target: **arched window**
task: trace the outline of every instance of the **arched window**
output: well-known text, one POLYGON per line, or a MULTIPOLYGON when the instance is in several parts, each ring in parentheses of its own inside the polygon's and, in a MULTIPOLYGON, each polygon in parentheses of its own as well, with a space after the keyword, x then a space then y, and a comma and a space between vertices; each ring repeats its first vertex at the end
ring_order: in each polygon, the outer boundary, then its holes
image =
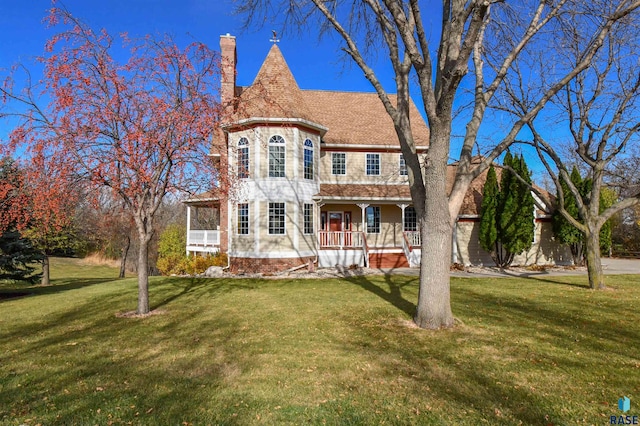
POLYGON ((304 154, 303 158, 304 170, 304 179, 314 179, 314 149, 313 142, 309 139, 304 140, 304 154))
POLYGON ((237 150, 238 158, 237 164, 238 172, 238 178, 249 178, 249 143, 247 138, 242 137, 238 142, 238 152, 237 150))
POLYGON ((286 167, 285 158, 285 141, 283 137, 278 135, 274 135, 269 140, 268 163, 269 161, 269 177, 285 177, 285 165, 286 167))

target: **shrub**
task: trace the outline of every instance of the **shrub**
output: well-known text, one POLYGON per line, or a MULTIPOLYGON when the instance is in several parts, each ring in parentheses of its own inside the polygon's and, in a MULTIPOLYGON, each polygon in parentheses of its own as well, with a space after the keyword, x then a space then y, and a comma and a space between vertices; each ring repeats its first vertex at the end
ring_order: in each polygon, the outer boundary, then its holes
POLYGON ((182 275, 186 274, 185 261, 189 262, 185 254, 169 254, 171 255, 159 256, 157 263, 157 267, 162 275, 182 275))
POLYGON ((178 255, 185 256, 186 240, 186 228, 180 224, 172 224, 167 226, 160 236, 158 244, 158 250, 159 258, 166 257, 173 255, 178 255))
POLYGON ((202 274, 211 266, 227 267, 227 255, 219 252, 212 255, 200 256, 196 256, 191 259, 190 271, 188 272, 191 274, 202 274))
POLYGON ((217 253, 212 255, 198 256, 187 256, 183 254, 173 254, 160 257, 157 263, 158 270, 164 275, 183 275, 187 274, 192 275, 201 274, 205 272, 208 267, 213 266, 227 267, 227 255, 224 253, 217 253))

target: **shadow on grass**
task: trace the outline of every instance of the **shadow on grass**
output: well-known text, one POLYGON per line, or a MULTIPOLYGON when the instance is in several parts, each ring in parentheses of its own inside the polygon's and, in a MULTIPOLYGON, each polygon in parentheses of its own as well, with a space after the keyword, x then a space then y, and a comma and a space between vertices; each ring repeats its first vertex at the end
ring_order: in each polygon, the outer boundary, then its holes
MULTIPOLYGON (((389 371, 391 376, 404 378, 412 393, 429 395, 436 400, 447 401, 453 406, 468 407, 499 424, 565 424, 568 415, 553 404, 554 393, 543 389, 534 379, 547 380, 553 387, 557 382, 546 378, 554 372, 560 376, 573 373, 596 376, 599 363, 613 353, 623 358, 634 359, 640 335, 636 328, 623 330, 607 304, 616 304, 607 297, 584 300, 582 292, 573 292, 568 298, 538 295, 532 300, 510 287, 507 293, 494 294, 489 287, 467 283, 455 289, 454 311, 471 323, 480 320, 480 327, 466 326, 450 331, 432 332, 400 330, 392 317, 373 323, 357 324, 341 343, 355 352, 366 352, 367 357, 383 365, 382 371, 389 371), (407 345, 400 336, 409 334, 415 337, 415 343, 407 345), (480 308, 469 312, 469 306, 480 308), (528 380, 533 386, 525 386, 528 380)), ((395 305, 407 305, 364 277, 359 277, 357 284, 395 305)), ((573 401, 578 410, 582 409, 580 401, 573 401)), ((552 280, 553 285, 568 283, 552 280)), ((351 323, 350 318, 345 316, 345 323, 351 323)))
POLYGON ((211 297, 217 294, 227 293, 233 291, 241 289, 248 290, 256 288, 256 284, 251 284, 250 281, 235 279, 231 280, 204 278, 164 278, 164 285, 170 285, 171 293, 160 301, 152 305, 151 309, 156 310, 186 296, 195 295, 211 297))
POLYGON ((369 276, 353 276, 345 277, 344 280, 362 288, 381 298, 405 313, 410 316, 414 316, 416 309, 416 304, 405 299, 402 295, 402 288, 416 284, 416 278, 412 277, 404 277, 396 276, 392 278, 391 274, 384 274, 384 280, 388 290, 370 279, 369 276))
POLYGON ((586 289, 590 289, 587 276, 575 275, 569 275, 565 276, 553 275, 546 271, 542 271, 521 273, 512 272, 507 269, 503 271, 504 277, 499 278, 530 279, 544 282, 586 289), (585 284, 580 284, 561 280, 562 277, 583 277, 585 280, 585 284))
MULTIPOLYGON (((215 359, 218 349, 204 344, 193 337, 203 333, 198 311, 183 310, 180 314, 146 319, 123 320, 114 316, 113 312, 136 293, 127 290, 126 294, 102 295, 50 315, 45 319, 50 326, 43 329, 41 321, 15 327, 13 331, 0 337, 0 344, 14 348, 3 361, 13 364, 5 372, 7 381, 0 388, 0 419, 7 419, 9 414, 21 417, 40 415, 39 421, 44 424, 91 424, 124 423, 135 418, 137 424, 173 424, 198 411, 209 403, 210 389, 225 386, 231 372, 238 368, 231 361, 215 359), (166 345, 173 348, 177 347, 186 355, 169 357, 157 347, 166 345), (202 351, 208 352, 210 356, 201 356, 202 351), (21 362, 32 358, 36 361, 21 362)), ((207 334, 224 334, 225 340, 233 339, 239 329, 236 318, 214 317, 216 327, 207 334)), ((228 412, 217 410, 211 423, 217 423, 232 416, 234 401, 228 401, 228 412)), ((189 284, 190 291, 203 286, 189 284)))
POLYGON ((115 281, 114 279, 108 278, 80 278, 78 279, 56 281, 48 286, 43 286, 39 285, 23 287, 15 286, 3 289, 0 289, 0 302, 22 297, 31 296, 54 294, 76 289, 92 286, 98 284, 115 281))

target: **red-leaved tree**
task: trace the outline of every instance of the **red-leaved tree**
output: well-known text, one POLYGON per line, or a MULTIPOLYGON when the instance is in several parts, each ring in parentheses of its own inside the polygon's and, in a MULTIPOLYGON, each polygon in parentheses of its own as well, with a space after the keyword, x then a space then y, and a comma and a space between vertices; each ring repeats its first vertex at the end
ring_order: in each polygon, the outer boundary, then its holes
POLYGON ((80 183, 67 153, 61 150, 55 150, 50 146, 46 149, 44 144, 36 140, 29 144, 30 156, 23 166, 24 180, 24 189, 28 202, 24 210, 26 225, 22 230, 23 235, 32 241, 34 245, 43 255, 42 266, 42 285, 50 285, 49 257, 55 250, 67 248, 73 241, 74 214, 80 193, 80 183))
POLYGON ((193 43, 182 49, 169 37, 129 40, 125 34, 122 39, 131 49, 129 59, 123 63, 118 61, 114 53, 113 39, 105 30, 95 32, 63 7, 52 7, 47 20, 49 25, 64 30, 48 41, 43 59, 45 90, 51 101, 47 108, 41 108, 29 89, 17 94, 7 84, 1 90, 8 101, 23 102, 22 123, 14 134, 39 133, 38 143, 59 144, 72 160, 74 170, 95 188, 107 186, 122 201, 134 221, 139 241, 138 260, 138 315, 150 312, 148 290, 148 246, 153 234, 155 216, 164 198, 168 193, 209 189, 213 183, 213 163, 208 155, 212 136, 218 122, 219 105, 214 89, 218 87, 219 59, 217 54, 201 43, 193 43))

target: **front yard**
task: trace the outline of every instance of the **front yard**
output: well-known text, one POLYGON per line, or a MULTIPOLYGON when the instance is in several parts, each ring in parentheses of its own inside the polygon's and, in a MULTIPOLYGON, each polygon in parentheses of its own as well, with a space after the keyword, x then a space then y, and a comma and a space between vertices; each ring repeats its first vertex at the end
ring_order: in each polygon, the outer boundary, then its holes
POLYGON ((76 260, 53 259, 54 287, 21 289, 0 287, 0 424, 198 424, 556 424, 609 424, 610 416, 622 414, 616 404, 624 394, 632 400, 630 415, 639 414, 640 394, 640 276, 607 277, 611 291, 596 292, 585 289, 586 277, 531 279, 452 279, 453 310, 461 324, 452 331, 426 332, 410 326, 417 294, 417 278, 400 276, 367 276, 344 279, 288 280, 153 278, 150 286, 151 304, 156 314, 146 318, 132 318, 116 315, 136 308, 136 280, 110 280, 118 272, 109 268, 81 266, 76 260), (2 297, 19 291, 34 293, 26 297, 2 297))

